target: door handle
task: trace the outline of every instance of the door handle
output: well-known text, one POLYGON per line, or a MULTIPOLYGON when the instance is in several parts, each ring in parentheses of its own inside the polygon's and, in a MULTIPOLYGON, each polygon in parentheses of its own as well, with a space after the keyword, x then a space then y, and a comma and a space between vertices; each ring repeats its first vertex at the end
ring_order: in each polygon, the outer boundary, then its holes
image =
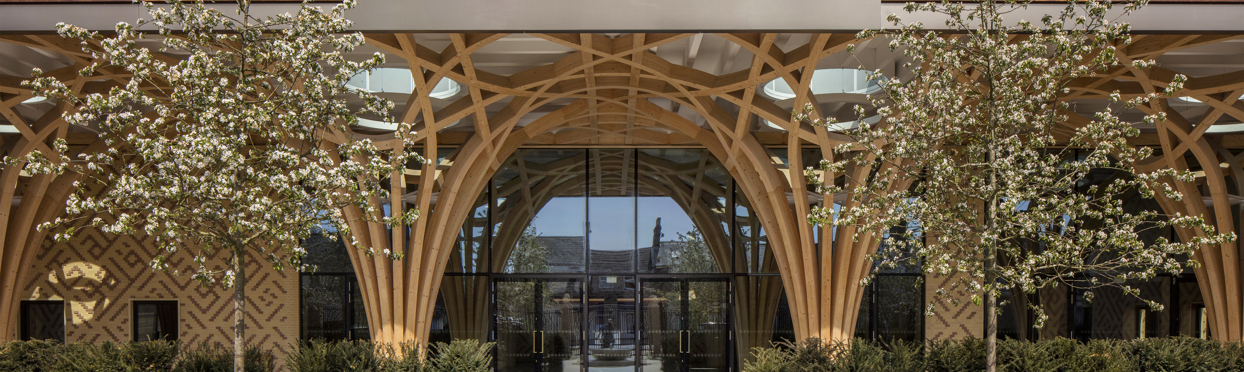
POLYGON ((544 354, 544 331, 533 331, 533 354, 544 354))
POLYGON ((679 353, 690 353, 690 330, 681 330, 679 334, 679 353))

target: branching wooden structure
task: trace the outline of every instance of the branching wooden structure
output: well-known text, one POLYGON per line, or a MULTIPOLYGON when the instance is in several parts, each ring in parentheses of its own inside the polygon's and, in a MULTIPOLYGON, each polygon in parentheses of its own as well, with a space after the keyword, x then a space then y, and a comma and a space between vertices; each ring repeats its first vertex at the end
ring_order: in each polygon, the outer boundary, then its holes
MULTIPOLYGON (((408 253, 399 261, 349 250, 364 298, 374 341, 425 340, 439 292, 465 330, 487 326, 487 299, 470 293, 485 293, 486 280, 444 279, 461 227, 468 222, 495 174, 522 147, 700 147, 719 161, 756 212, 756 221, 765 228, 782 287, 757 283, 737 286, 736 296, 756 299, 738 302, 738 319, 771 317, 783 287, 798 337, 852 338, 863 288, 858 284, 872 266, 866 256, 876 250, 877 240, 867 237, 854 241, 851 228, 814 230, 805 220, 811 206, 834 197, 810 195, 802 170, 820 159, 803 159, 803 149, 812 148, 826 154, 848 139, 829 130, 792 120, 791 107, 813 106, 816 116, 836 116, 844 107, 828 96, 813 94, 813 71, 831 64, 848 65, 845 49, 850 45, 883 50, 884 44, 858 40, 853 33, 819 33, 800 36, 793 46, 790 35, 773 33, 727 33, 711 35, 723 55, 750 56, 750 65, 707 70, 690 63, 705 34, 447 34, 380 33, 366 35, 368 44, 390 56, 389 65, 409 69, 415 86, 395 118, 416 124, 422 153, 429 161, 392 176, 392 198, 374 203, 395 205, 394 214, 419 210, 420 218, 408 233, 390 233, 386 227, 361 223, 353 227, 357 239, 379 249, 390 248, 408 253), (480 67, 476 56, 509 38, 549 45, 557 59, 504 74, 480 67), (428 96, 443 79, 452 79, 467 93, 445 102, 428 96), (779 79, 791 87, 795 98, 777 101, 761 93, 765 84, 779 79), (672 61, 654 52, 660 48, 686 48, 681 61, 672 61), (785 149, 785 160, 773 156, 772 148, 785 149)), ((1181 200, 1159 200, 1166 212, 1204 215, 1221 230, 1238 231, 1244 169, 1241 136, 1206 130, 1229 121, 1244 122, 1244 70, 1191 78, 1179 94, 1199 102, 1196 108, 1183 108, 1177 99, 1159 99, 1143 110, 1167 113, 1169 119, 1133 141, 1138 146, 1157 146, 1162 152, 1146 166, 1197 170, 1202 176, 1192 183, 1171 182, 1188 196, 1181 200)), ((57 216, 74 178, 26 177, 17 166, 2 170, 0 229, 0 303, 5 337, 13 337, 20 289, 33 255, 47 236, 34 227, 57 216)), ((94 142, 89 128, 70 128, 60 117, 74 109, 58 103, 37 110, 24 103, 32 97, 18 76, 0 76, 0 114, 17 132, 3 135, 3 154, 12 157, 35 151, 51 154, 50 141, 63 137, 80 150, 94 142)), ((1196 271, 1216 339, 1244 339, 1244 301, 1238 243, 1203 247, 1196 257, 1203 264, 1196 271)), ((517 242, 521 228, 558 189, 582 184, 582 177, 548 164, 524 167, 521 184, 505 190, 516 207, 496 213, 508 228, 494 237, 492 268, 500 271, 506 250, 517 242)), ((1121 67, 1076 83, 1067 98, 1091 107, 1115 89, 1128 96, 1162 90, 1177 71, 1159 67, 1141 69, 1121 67)), ((1235 35, 1141 35, 1121 53, 1129 59, 1161 58, 1169 53, 1233 42, 1235 35)), ((645 169, 639 188, 665 188, 702 227, 715 217, 696 200, 712 188, 678 188, 660 177, 700 179, 674 163, 663 169, 645 169)), ((0 35, 0 43, 48 54, 68 65, 50 73, 69 76, 91 61, 70 40, 37 35, 0 35)), ((99 92, 127 77, 103 68, 94 76, 74 78, 72 87, 83 93, 99 92)), ((724 246, 725 233, 703 230, 709 246, 724 246)), ((391 149, 397 143, 382 133, 361 132, 391 149)), ((714 257, 724 261, 729 252, 714 250, 714 257)), ((873 169, 849 169, 862 177, 873 169)), ((1072 113, 1071 127, 1084 118, 1072 113)), ((897 64, 893 59, 869 64, 897 64)), ((824 181, 841 175, 825 174, 824 181)))

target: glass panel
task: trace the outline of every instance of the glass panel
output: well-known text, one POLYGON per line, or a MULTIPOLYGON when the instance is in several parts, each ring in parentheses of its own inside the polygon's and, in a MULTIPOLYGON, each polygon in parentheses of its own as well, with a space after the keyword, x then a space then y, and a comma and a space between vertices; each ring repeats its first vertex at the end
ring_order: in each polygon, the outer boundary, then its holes
POLYGON ((465 276, 447 276, 443 278, 440 293, 441 302, 437 304, 443 313, 438 315, 434 312, 433 328, 445 333, 445 339, 467 339, 486 340, 488 335, 489 315, 488 289, 489 277, 480 275, 467 275, 465 276))
POLYGON ((550 281, 544 282, 548 296, 545 297, 542 305, 544 346, 542 364, 543 372, 580 371, 582 344, 581 336, 583 313, 583 285, 578 280, 550 281))
POLYGON ((635 301, 636 287, 635 278, 631 276, 592 276, 589 284, 586 332, 588 339, 588 371, 608 371, 612 372, 633 371, 635 367, 635 344, 636 314, 635 301))
POLYGON ((742 191, 737 189, 734 194, 735 200, 734 210, 736 255, 734 259, 736 272, 743 273, 778 273, 778 268, 776 262, 768 248, 765 231, 747 198, 742 191))
POLYGON ((331 236, 315 234, 302 241, 302 247, 308 251, 303 260, 303 264, 311 266, 308 272, 321 273, 354 273, 353 265, 343 242, 339 239, 335 239, 331 236))
MULTIPOLYGON (((446 308, 446 303, 444 298, 447 293, 443 286, 438 296, 437 302, 433 311, 433 315, 428 340, 429 344, 440 342, 448 343, 453 340, 452 331, 449 318, 449 314, 446 308)), ((451 279, 453 277, 446 277, 445 280, 451 279)))
MULTIPOLYGON (((783 289, 781 296, 779 294, 779 301, 775 315, 775 323, 773 333, 772 342, 793 342, 797 340, 795 334, 790 307, 783 289)), ((776 281, 779 288, 781 287, 780 277, 772 277, 771 280, 776 281)), ((741 353, 738 355, 750 355, 751 349, 744 350, 740 349, 740 351, 746 351, 746 353, 741 353)))
POLYGON ((644 369, 652 371, 675 372, 687 372, 692 366, 698 371, 727 371, 730 365, 730 351, 727 292, 726 281, 671 280, 653 280, 644 282, 643 295, 643 314, 642 318, 644 369))
POLYGON ((55 340, 64 342, 65 326, 65 310, 63 301, 23 301, 21 306, 22 340, 55 340))
POLYGON ((862 298, 860 302, 855 331, 855 337, 860 339, 871 340, 873 339, 871 324, 872 319, 871 314, 873 298, 872 295, 872 284, 864 287, 862 298))
POLYGON ((499 281, 495 283, 496 297, 496 343, 497 351, 496 370, 500 372, 521 372, 536 371, 537 356, 534 342, 539 329, 536 324, 537 313, 535 299, 538 286, 535 281, 499 281))
POLYGON ((896 339, 911 341, 923 339, 923 285, 918 275, 892 275, 878 274, 869 285, 864 287, 854 335, 859 338, 889 342, 896 339))
POLYGON ((347 307, 349 303, 346 298, 350 278, 343 275, 308 275, 304 274, 301 279, 301 338, 308 339, 343 340, 348 338, 347 317, 347 307))
POLYGON ((351 294, 352 298, 349 306, 351 311, 347 316, 351 321, 351 333, 350 338, 353 340, 370 340, 370 333, 366 313, 365 303, 359 286, 356 277, 348 276, 347 281, 352 289, 351 294))
POLYGON ((1070 290, 1071 296, 1071 317, 1070 322, 1071 334, 1071 338, 1083 342, 1091 339, 1093 327, 1093 310, 1092 303, 1086 300, 1084 290, 1074 288, 1070 290))
POLYGON ((637 205, 639 243, 646 247, 639 248, 639 271, 659 273, 721 273, 723 267, 729 268, 730 252, 729 235, 722 221, 729 188, 729 177, 713 157, 704 150, 692 149, 644 149, 639 152, 639 194, 637 205))
POLYGON ((586 167, 585 151, 579 150, 521 150, 504 163, 494 180, 494 195, 497 199, 497 209, 493 216, 496 227, 493 243, 494 270, 509 273, 584 273, 585 248, 586 202, 584 195, 586 167))
POLYGON ((998 313, 998 339, 1014 339, 1027 340, 1029 331, 1027 313, 1028 315, 1028 308, 1026 304, 1026 297, 1020 292, 1016 292, 1010 288, 1001 288, 998 301, 1003 304, 998 313))
POLYGON ((918 276, 894 276, 884 275, 876 277, 872 286, 877 290, 874 305, 877 309, 875 316, 877 335, 879 339, 887 342, 897 339, 909 341, 923 340, 924 321, 922 299, 923 288, 918 276))
POLYGON ((488 210, 489 206, 487 189, 476 200, 474 209, 466 218, 453 247, 453 251, 447 263, 446 272, 451 273, 481 273, 489 271, 485 259, 488 235, 488 210))
POLYGON ((789 311, 789 306, 785 301, 781 279, 777 276, 736 276, 734 280, 735 311, 736 355, 746 358, 754 347, 769 347, 773 341, 786 340, 794 340, 792 320, 789 311))
POLYGON ((134 341, 169 340, 177 340, 178 336, 177 325, 178 327, 177 301, 139 301, 134 303, 134 341))
POLYGON ((589 225, 590 268, 593 273, 630 273, 635 271, 636 258, 635 253, 635 195, 634 191, 635 179, 635 150, 606 150, 594 149, 589 151, 591 163, 591 174, 589 206, 589 222, 596 222, 589 225))
POLYGON ((577 281, 513 280, 495 282, 496 293, 497 371, 548 372, 573 371, 579 369, 581 346, 579 338, 582 315, 582 285, 577 281))
POLYGON ((698 371, 728 371, 730 364, 729 317, 727 285, 725 281, 690 281, 686 298, 689 300, 688 317, 689 336, 688 345, 690 367, 694 367, 698 371))

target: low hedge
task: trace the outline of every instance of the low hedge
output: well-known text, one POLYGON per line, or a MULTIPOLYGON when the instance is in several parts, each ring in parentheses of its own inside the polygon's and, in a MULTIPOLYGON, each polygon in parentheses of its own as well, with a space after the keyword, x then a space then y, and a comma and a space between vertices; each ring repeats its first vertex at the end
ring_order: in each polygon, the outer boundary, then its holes
MULTIPOLYGON (((183 348, 178 342, 158 341, 119 343, 106 342, 101 344, 81 343, 62 344, 54 341, 14 341, 0 344, 0 371, 11 372, 233 372, 233 352, 217 344, 199 344, 183 348)), ((249 346, 246 352, 245 371, 250 372, 271 372, 275 370, 275 359, 272 352, 249 346)))
MULTIPOLYGON (((1033 342, 1014 340, 999 340, 998 349, 999 370, 1010 372, 1061 372, 1084 371, 1119 372, 1132 371, 1193 372, 1244 371, 1244 344, 1180 337, 1137 340, 1095 340, 1083 343, 1063 338, 1033 342)), ((926 344, 906 342, 874 343, 858 340, 847 343, 832 343, 809 339, 798 343, 779 343, 770 348, 755 348, 752 353, 753 359, 745 364, 743 372, 971 372, 984 370, 986 343, 978 338, 953 341, 931 341, 926 344)))
MULTIPOLYGON (((82 343, 62 344, 52 341, 14 341, 0 344, 0 372, 233 372, 233 350, 217 344, 182 345, 176 342, 161 341, 99 344, 82 343)), ((450 343, 434 343, 426 352, 413 343, 401 344, 397 348, 363 341, 329 342, 323 341, 296 342, 284 362, 289 372, 491 372, 493 343, 483 343, 473 340, 456 340, 450 343)), ((245 357, 245 372, 273 372, 276 368, 276 360, 271 352, 248 346, 245 357)))
POLYGON ((491 355, 493 343, 483 343, 473 340, 455 340, 450 343, 435 343, 431 345, 426 356, 421 354, 422 350, 412 343, 405 343, 396 348, 363 341, 330 342, 314 340, 299 343, 292 352, 287 355, 285 363, 290 372, 332 372, 345 371, 370 372, 491 372, 491 355))

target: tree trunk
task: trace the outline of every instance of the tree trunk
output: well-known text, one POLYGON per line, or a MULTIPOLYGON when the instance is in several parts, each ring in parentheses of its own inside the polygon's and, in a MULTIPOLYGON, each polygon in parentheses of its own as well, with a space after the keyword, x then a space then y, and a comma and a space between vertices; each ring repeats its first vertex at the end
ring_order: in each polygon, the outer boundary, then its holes
MULTIPOLYGON (((985 309, 986 357, 986 372, 996 372, 997 368, 997 304, 997 300, 993 290, 986 290, 984 299, 985 309)), ((991 275, 986 275, 987 279, 987 284, 997 280, 991 275)))
POLYGON ((245 287, 246 279, 245 272, 244 251, 237 250, 234 262, 235 277, 233 282, 234 290, 234 363, 233 372, 244 372, 245 342, 245 308, 246 304, 245 293, 245 287))

